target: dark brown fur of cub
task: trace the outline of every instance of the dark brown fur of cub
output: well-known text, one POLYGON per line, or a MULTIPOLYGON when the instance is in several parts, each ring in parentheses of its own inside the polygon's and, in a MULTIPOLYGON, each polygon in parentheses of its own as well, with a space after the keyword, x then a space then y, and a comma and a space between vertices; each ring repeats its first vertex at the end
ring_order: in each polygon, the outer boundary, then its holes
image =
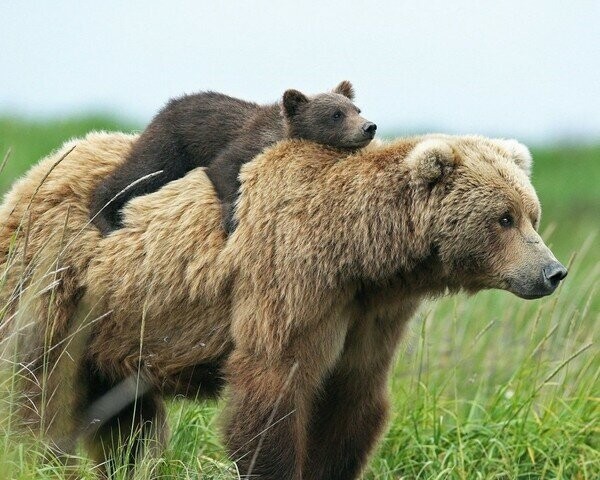
POLYGON ((121 211, 124 204, 134 197, 154 192, 170 181, 183 177, 189 171, 198 167, 208 167, 207 172, 223 205, 224 226, 229 233, 234 229, 233 208, 238 195, 239 185, 238 174, 242 164, 249 161, 267 147, 285 138, 300 138, 343 149, 355 149, 367 145, 374 136, 376 125, 360 117, 360 111, 352 102, 354 92, 351 83, 343 80, 332 92, 309 97, 296 90, 286 90, 281 103, 260 105, 214 92, 202 92, 172 100, 157 114, 136 143, 125 161, 98 186, 91 199, 90 210, 94 223, 104 235, 122 226, 121 211), (157 173, 133 185, 136 180, 157 173))

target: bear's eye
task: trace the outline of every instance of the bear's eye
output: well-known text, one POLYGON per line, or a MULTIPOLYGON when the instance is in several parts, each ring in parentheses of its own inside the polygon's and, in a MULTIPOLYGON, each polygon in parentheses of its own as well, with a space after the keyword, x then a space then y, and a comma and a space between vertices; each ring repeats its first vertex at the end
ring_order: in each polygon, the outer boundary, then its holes
POLYGON ((514 220, 511 214, 507 213, 506 213, 500 218, 499 222, 501 226, 505 228, 509 228, 514 226, 514 220))
POLYGON ((336 110, 338 111, 335 111, 332 117, 334 118, 332 119, 339 120, 341 117, 342 119, 343 114, 340 110, 336 110))

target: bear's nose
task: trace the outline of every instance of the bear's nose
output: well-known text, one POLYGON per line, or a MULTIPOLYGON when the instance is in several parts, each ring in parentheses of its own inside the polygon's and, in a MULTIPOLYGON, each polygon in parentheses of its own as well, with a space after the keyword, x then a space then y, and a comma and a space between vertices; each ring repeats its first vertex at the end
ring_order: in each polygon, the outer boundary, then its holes
POLYGON ((367 122, 363 125, 362 129, 364 133, 371 136, 372 137, 374 136, 377 128, 376 124, 372 122, 367 122))
POLYGON ((552 288, 556 288, 561 280, 563 280, 567 275, 568 271, 561 263, 557 262, 553 262, 543 268, 544 281, 548 286, 552 288))

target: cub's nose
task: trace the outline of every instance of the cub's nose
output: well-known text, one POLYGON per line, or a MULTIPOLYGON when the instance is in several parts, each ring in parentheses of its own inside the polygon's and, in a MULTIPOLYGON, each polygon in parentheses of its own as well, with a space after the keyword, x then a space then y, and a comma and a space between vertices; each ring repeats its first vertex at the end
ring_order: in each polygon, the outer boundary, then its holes
POLYGON ((568 271, 561 263, 557 262, 552 262, 552 263, 544 267, 543 270, 544 281, 546 286, 553 289, 557 287, 561 280, 563 280, 567 275, 568 271))
POLYGON ((371 122, 366 122, 362 127, 363 132, 368 136, 372 137, 373 138, 377 129, 377 125, 371 122))

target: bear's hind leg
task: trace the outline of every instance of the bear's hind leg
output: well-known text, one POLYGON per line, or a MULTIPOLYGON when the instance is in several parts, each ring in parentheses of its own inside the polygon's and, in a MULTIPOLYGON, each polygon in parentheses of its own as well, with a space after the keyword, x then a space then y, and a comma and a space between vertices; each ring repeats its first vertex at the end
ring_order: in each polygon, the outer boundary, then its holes
POLYGON ((146 454, 160 453, 167 440, 166 411, 161 394, 151 389, 149 385, 141 379, 130 377, 116 384, 100 373, 92 362, 88 361, 84 366, 83 382, 87 387, 87 397, 85 405, 80 409, 81 421, 81 432, 90 457, 99 464, 100 472, 108 478, 116 469, 125 468, 131 472, 136 461, 146 454))
POLYGON ((92 434, 86 438, 86 446, 90 455, 100 466, 104 474, 108 477, 118 469, 124 468, 132 470, 137 460, 147 455, 156 456, 161 452, 167 442, 166 411, 164 403, 159 394, 152 392, 142 396, 107 421, 92 434))

